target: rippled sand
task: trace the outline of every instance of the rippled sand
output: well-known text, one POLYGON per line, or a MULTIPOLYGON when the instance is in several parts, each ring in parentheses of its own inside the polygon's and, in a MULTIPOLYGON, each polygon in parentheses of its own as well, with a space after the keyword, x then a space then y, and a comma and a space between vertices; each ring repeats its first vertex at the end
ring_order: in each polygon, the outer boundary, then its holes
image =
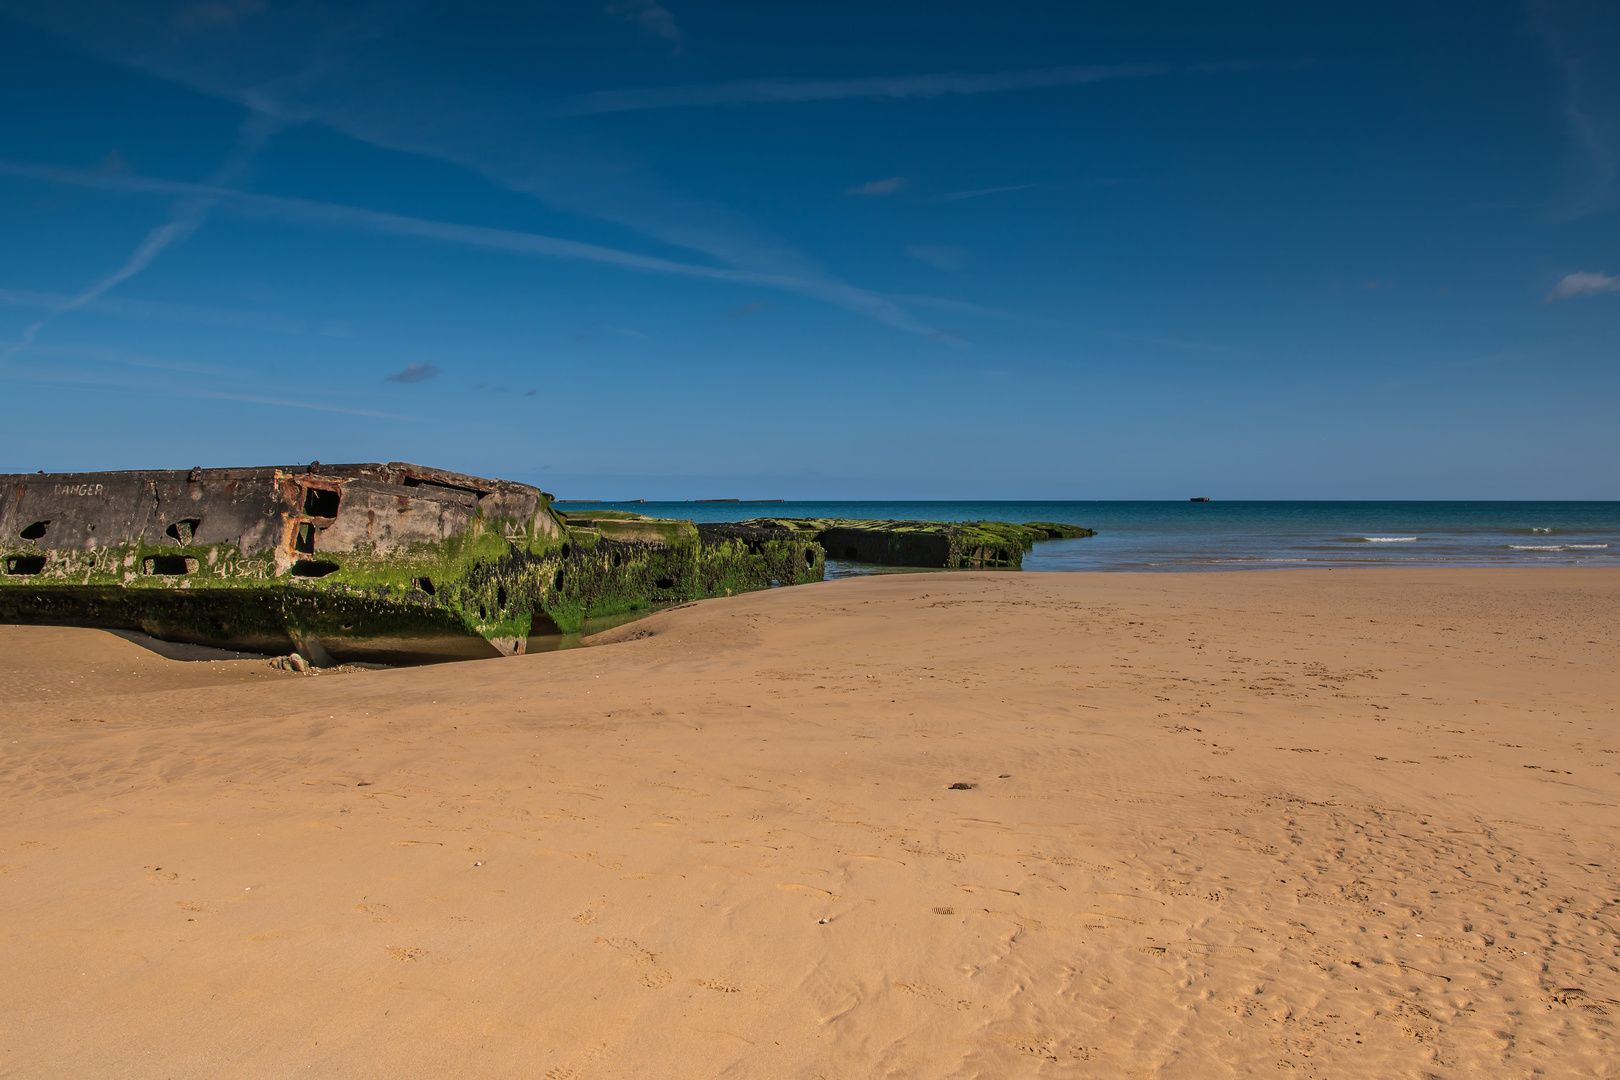
POLYGON ((955 574, 852 579, 692 605, 608 632, 590 649, 432 668, 297 676, 254 661, 174 661, 99 631, 0 626, 0 1075, 38 1077, 826 1077, 1613 1076, 1620 1072, 1620 883, 1616 873, 1620 818, 1620 571, 1502 569, 1173 575, 955 574))

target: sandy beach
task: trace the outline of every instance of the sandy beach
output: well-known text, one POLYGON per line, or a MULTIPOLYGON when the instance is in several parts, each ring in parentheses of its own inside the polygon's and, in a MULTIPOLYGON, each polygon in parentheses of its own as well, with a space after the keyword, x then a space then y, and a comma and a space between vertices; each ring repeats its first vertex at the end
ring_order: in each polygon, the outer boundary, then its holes
POLYGON ((914 574, 835 581, 693 604, 606 632, 587 649, 432 667, 297 675, 256 660, 175 660, 104 631, 0 626, 0 1077, 647 1077, 1491 1077, 1620 1075, 1620 730, 1620 571, 1547 568, 1160 574, 914 574))

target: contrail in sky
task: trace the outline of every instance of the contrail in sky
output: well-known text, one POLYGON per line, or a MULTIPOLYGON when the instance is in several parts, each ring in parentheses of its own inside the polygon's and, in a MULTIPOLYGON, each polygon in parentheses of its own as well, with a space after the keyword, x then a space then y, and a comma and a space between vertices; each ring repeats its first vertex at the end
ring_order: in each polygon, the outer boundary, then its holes
MULTIPOLYGON (((694 264, 540 234, 423 219, 310 200, 252 193, 223 186, 98 173, 89 171, 0 161, 0 173, 33 177, 40 180, 101 189, 178 196, 177 206, 194 203, 209 207, 226 202, 242 210, 292 222, 406 236, 515 253, 607 263, 627 269, 771 287, 814 297, 861 313, 887 325, 947 343, 954 339, 917 321, 886 297, 832 279, 694 264)), ((100 294, 94 290, 84 296, 84 303, 100 294)))
MULTIPOLYGON (((36 341, 40 332, 54 320, 69 312, 86 306, 119 284, 144 270, 167 248, 188 238, 201 226, 218 199, 186 195, 176 200, 167 222, 151 230, 119 268, 84 291, 66 299, 24 329, 19 340, 8 344, 0 358, 3 363, 36 341)), ((280 125, 280 121, 261 112, 250 112, 241 127, 236 144, 225 161, 210 177, 211 185, 226 185, 241 179, 253 157, 280 125)))
POLYGON ((772 79, 713 84, 591 92, 567 99, 552 107, 552 116, 580 116, 612 112, 738 104, 805 102, 857 98, 880 99, 929 98, 952 95, 990 93, 1085 84, 1114 79, 1148 77, 1169 73, 1166 65, 1128 64, 1103 66, 1081 66, 987 73, 950 73, 829 79, 772 79))

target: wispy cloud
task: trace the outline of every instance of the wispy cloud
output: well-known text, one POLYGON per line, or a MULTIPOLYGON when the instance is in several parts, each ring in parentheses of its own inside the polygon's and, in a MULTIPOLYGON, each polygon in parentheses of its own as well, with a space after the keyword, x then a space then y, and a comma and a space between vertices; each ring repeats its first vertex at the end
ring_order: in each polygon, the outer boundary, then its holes
POLYGON ((741 306, 732 310, 727 313, 727 319, 737 319, 745 317, 753 313, 773 306, 771 301, 756 301, 741 306))
POLYGON ((908 245, 906 251, 909 256, 941 270, 954 271, 960 270, 966 265, 968 252, 964 249, 958 247, 934 245, 908 245))
POLYGON ((1223 73, 1232 73, 1252 70, 1258 66, 1253 61, 1239 60, 1205 62, 1188 65, 1187 70, 1198 73, 1216 74, 1223 73))
POLYGON ((191 396, 205 399, 224 400, 361 416, 384 419, 426 422, 421 417, 370 410, 345 407, 323 402, 313 402, 254 394, 197 389, 187 392, 181 392, 179 396, 191 396))
MULTIPOLYGON (((185 33, 172 20, 187 2, 138 4, 120 0, 60 0, 46 5, 0 0, 0 12, 64 37, 77 50, 292 123, 312 122, 381 148, 451 163, 556 208, 613 223, 665 244, 698 252, 721 265, 712 267, 557 240, 379 215, 356 209, 317 212, 312 204, 233 202, 238 209, 348 228, 362 228, 563 258, 593 259, 633 269, 766 285, 818 298, 909 333, 950 340, 882 295, 838 279, 792 243, 727 205, 685 193, 594 133, 580 131, 568 118, 634 110, 752 103, 915 99, 1023 91, 1165 75, 1169 65, 1134 64, 826 79, 760 79, 695 86, 632 88, 549 99, 539 83, 500 57, 470 73, 435 38, 437 11, 420 5, 261 4, 259 0, 212 0, 226 17, 187 15, 185 33)), ((670 28, 645 0, 597 0, 661 38, 670 28)))
POLYGON ((1101 329, 1067 320, 1025 313, 1003 308, 923 294, 895 294, 891 299, 909 306, 942 310, 1029 324, 1049 326, 1100 338, 1146 344, 1177 350, 1209 352, 1252 358, 1258 354, 1250 350, 1214 343, 1188 339, 1175 335, 1147 335, 1101 329))
POLYGON ((421 219, 322 202, 254 193, 216 186, 32 164, 0 161, 0 172, 82 187, 147 194, 193 196, 242 212, 300 224, 357 230, 397 236, 411 236, 440 242, 521 254, 604 263, 630 270, 765 286, 806 295, 861 313, 894 328, 938 339, 938 331, 912 318, 900 306, 878 294, 836 280, 706 266, 538 234, 421 219))
MULTIPOLYGON (((177 303, 102 296, 79 305, 80 310, 118 317, 291 334, 302 333, 308 327, 305 321, 274 313, 177 303)), ((0 288, 0 306, 54 310, 64 307, 74 298, 66 294, 0 288)))
POLYGON ((843 194, 858 196, 885 195, 896 193, 904 187, 907 182, 904 178, 896 176, 884 179, 868 181, 862 184, 846 188, 843 194))
MULTIPOLYGON (((553 208, 591 217, 703 255, 729 269, 856 311, 893 328, 936 338, 937 333, 876 293, 842 281, 787 239, 718 201, 692 195, 649 171, 643 160, 566 119, 601 112, 751 100, 826 100, 861 96, 894 99, 1053 86, 1150 75, 1168 69, 1144 65, 828 80, 771 80, 552 98, 515 50, 472 68, 437 36, 439 12, 431 5, 266 4, 237 0, 228 20, 193 19, 190 32, 178 34, 170 16, 187 0, 139 4, 121 0, 59 0, 47 5, 0 0, 0 13, 62 36, 74 49, 292 123, 314 122, 370 145, 459 165, 509 190, 537 198, 553 208)), ((652 16, 651 30, 658 33, 658 15, 635 0, 599 0, 652 16)), ((664 260, 663 272, 694 272, 664 260)))
POLYGON ((252 378, 251 373, 93 346, 45 344, 29 345, 25 352, 51 358, 49 365, 37 366, 15 361, 0 372, 0 381, 69 386, 95 391, 157 394, 167 399, 180 398, 231 401, 385 419, 421 422, 425 418, 335 404, 329 401, 306 401, 205 384, 198 379, 199 375, 228 382, 234 378, 252 378), (107 364, 145 370, 155 374, 121 373, 95 364, 107 364), (89 360, 92 366, 76 366, 63 360, 89 360), (164 373, 187 375, 186 379, 162 378, 164 373))
POLYGON ((554 116, 579 116, 611 112, 739 104, 808 102, 858 98, 875 99, 929 98, 1081 85, 1116 79, 1141 78, 1165 74, 1171 69, 1164 65, 1132 64, 1099 66, 1079 66, 987 73, 946 73, 830 79, 759 79, 715 84, 599 91, 563 100, 551 109, 554 116))
POLYGON ((948 193, 932 196, 929 201, 943 203, 999 194, 1041 188, 1048 185, 1038 183, 1019 184, 948 193))
POLYGON ((263 12, 266 8, 262 0, 203 0, 183 7, 176 11, 171 18, 171 23, 176 31, 182 34, 196 34, 218 29, 237 31, 243 20, 263 12))
POLYGON ((1558 282, 1545 298, 1546 304, 1574 297, 1614 292, 1620 292, 1620 277, 1606 275, 1602 273, 1576 272, 1566 276, 1558 282))
POLYGON ((37 343, 27 347, 29 353, 39 356, 49 357, 57 361, 80 361, 215 378, 251 378, 251 373, 237 368, 172 359, 141 352, 80 343, 37 343))
MULTIPOLYGON (((77 295, 70 297, 24 329, 20 340, 0 351, 0 363, 35 341, 42 330, 55 319, 91 303, 116 286, 144 270, 170 245, 184 241, 201 226, 213 205, 213 200, 187 196, 177 200, 171 210, 169 221, 152 229, 119 268, 77 295)), ((236 143, 225 161, 210 177, 212 184, 229 184, 241 178, 253 157, 279 125, 279 120, 251 111, 242 126, 236 143)))
POLYGON ((1553 213, 1558 220, 1572 220, 1614 207, 1617 199, 1616 181, 1620 178, 1620 28, 1609 5, 1568 0, 1532 0, 1535 23, 1563 77, 1565 91, 1563 112, 1576 150, 1567 164, 1564 191, 1553 213))
POLYGON ((415 237, 475 247, 612 264, 629 269, 752 283, 780 284, 789 280, 741 271, 689 263, 540 234, 423 219, 310 200, 262 194, 209 185, 125 175, 111 175, 45 165, 0 161, 0 172, 81 187, 145 194, 192 195, 231 205, 238 212, 292 223, 415 237))
POLYGON ((605 10, 610 14, 636 25, 647 35, 670 42, 674 52, 684 51, 684 37, 671 12, 655 0, 622 0, 607 5, 605 10))
POLYGON ((386 377, 384 381, 406 384, 413 384, 433 378, 440 373, 440 369, 431 363, 423 362, 414 362, 409 364, 401 371, 386 377))

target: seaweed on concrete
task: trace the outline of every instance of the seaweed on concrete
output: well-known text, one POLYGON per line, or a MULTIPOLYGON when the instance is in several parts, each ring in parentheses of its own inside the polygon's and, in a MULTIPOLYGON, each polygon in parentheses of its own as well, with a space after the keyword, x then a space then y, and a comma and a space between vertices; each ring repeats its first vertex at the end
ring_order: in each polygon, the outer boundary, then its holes
POLYGON ((949 569, 1017 569, 1030 546, 1053 536, 1091 535, 1091 530, 1051 523, 943 522, 773 518, 710 525, 610 510, 557 511, 549 494, 529 486, 399 463, 326 466, 0 476, 0 620, 137 629, 164 638, 266 652, 298 651, 319 663, 358 659, 401 663, 522 653, 531 634, 579 631, 587 619, 760 589, 821 581, 828 556, 882 564, 949 569))

